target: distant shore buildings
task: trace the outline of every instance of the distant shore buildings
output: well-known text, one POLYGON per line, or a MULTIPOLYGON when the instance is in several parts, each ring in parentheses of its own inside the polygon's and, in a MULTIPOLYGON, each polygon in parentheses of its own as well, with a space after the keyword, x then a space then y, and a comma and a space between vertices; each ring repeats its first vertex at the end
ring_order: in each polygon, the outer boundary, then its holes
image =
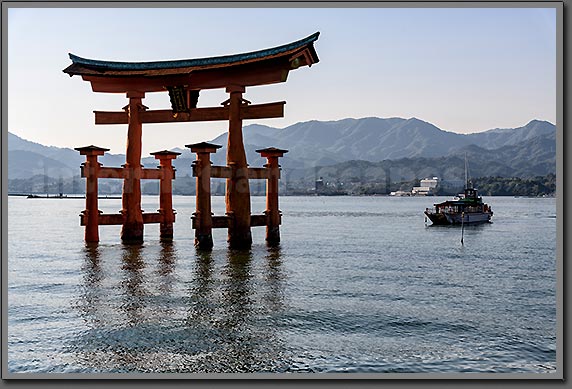
POLYGON ((414 186, 411 191, 396 191, 390 192, 389 196, 431 196, 435 195, 438 189, 439 185, 439 177, 433 177, 431 178, 426 178, 421 180, 419 186, 414 186))
POLYGON ((420 186, 413 187, 412 192, 413 195, 418 195, 423 196, 434 195, 436 191, 439 184, 439 177, 433 177, 431 178, 426 178, 420 181, 420 186))

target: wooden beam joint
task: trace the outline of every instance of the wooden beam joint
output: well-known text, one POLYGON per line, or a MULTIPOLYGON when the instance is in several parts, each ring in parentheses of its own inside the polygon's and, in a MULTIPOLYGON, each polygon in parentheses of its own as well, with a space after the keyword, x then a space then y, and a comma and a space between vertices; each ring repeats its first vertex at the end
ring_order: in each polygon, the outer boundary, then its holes
MULTIPOLYGON (((98 222, 99 225, 122 225, 125 220, 125 215, 120 213, 114 214, 104 214, 99 211, 98 222)), ((162 223, 166 215, 160 211, 155 213, 143 213, 143 224, 156 223, 162 223)), ((87 220, 86 214, 82 212, 80 215, 80 225, 85 227, 87 220)), ((173 223, 175 218, 175 212, 173 212, 172 217, 173 223)))
MULTIPOLYGON (((228 166, 211 166, 210 169, 211 174, 210 175, 211 178, 221 178, 228 179, 232 178, 232 168, 228 166)), ((254 168, 248 167, 248 179, 268 179, 271 174, 271 170, 266 167, 258 168, 254 168)), ((200 173, 196 170, 200 168, 198 164, 193 163, 192 168, 192 173, 193 177, 197 177, 200 173)))
MULTIPOLYGON (((231 225, 232 217, 228 215, 222 216, 211 216, 212 222, 212 228, 229 228, 231 225)), ((269 223, 269 217, 267 213, 263 214, 257 214, 259 215, 252 214, 250 218, 250 227, 261 226, 267 226, 269 223)), ((199 221, 197 215, 193 214, 192 218, 192 228, 197 230, 199 221)), ((281 219, 280 222, 281 225, 281 219)))

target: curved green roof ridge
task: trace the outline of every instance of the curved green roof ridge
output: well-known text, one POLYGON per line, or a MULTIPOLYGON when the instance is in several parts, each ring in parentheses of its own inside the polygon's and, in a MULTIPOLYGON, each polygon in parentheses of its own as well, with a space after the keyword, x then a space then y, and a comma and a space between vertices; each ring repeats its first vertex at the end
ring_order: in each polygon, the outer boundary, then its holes
POLYGON ((255 59, 278 54, 299 48, 312 43, 317 40, 320 33, 317 32, 305 38, 291 43, 267 49, 246 53, 222 56, 195 59, 175 60, 147 62, 122 62, 95 60, 83 58, 70 53, 69 56, 73 63, 86 66, 118 70, 149 70, 171 68, 178 68, 226 64, 242 61, 255 59))

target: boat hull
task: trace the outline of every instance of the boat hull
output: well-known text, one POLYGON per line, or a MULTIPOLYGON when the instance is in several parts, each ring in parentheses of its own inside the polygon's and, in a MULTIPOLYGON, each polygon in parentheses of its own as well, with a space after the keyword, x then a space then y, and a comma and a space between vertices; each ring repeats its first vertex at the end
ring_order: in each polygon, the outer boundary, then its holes
POLYGON ((477 224, 486 223, 490 222, 492 216, 492 212, 483 212, 465 213, 463 214, 447 212, 443 212, 437 213, 425 211, 425 215, 431 220, 434 225, 450 225, 473 224, 477 224))
POLYGON ((448 225, 450 224, 444 214, 425 211, 425 215, 429 218, 434 225, 448 225))
POLYGON ((490 213, 481 212, 477 213, 465 213, 464 215, 456 213, 445 213, 445 216, 449 222, 449 224, 477 224, 490 222, 492 214, 490 213))

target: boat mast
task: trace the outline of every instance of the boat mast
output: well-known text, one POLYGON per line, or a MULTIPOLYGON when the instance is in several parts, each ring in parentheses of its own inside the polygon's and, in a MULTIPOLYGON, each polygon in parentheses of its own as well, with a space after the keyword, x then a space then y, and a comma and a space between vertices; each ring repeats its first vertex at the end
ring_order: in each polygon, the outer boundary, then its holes
POLYGON ((465 188, 470 189, 472 188, 472 185, 469 185, 468 170, 467 154, 465 152, 465 188))
POLYGON ((467 155, 465 152, 465 188, 468 188, 468 180, 467 163, 467 155))

